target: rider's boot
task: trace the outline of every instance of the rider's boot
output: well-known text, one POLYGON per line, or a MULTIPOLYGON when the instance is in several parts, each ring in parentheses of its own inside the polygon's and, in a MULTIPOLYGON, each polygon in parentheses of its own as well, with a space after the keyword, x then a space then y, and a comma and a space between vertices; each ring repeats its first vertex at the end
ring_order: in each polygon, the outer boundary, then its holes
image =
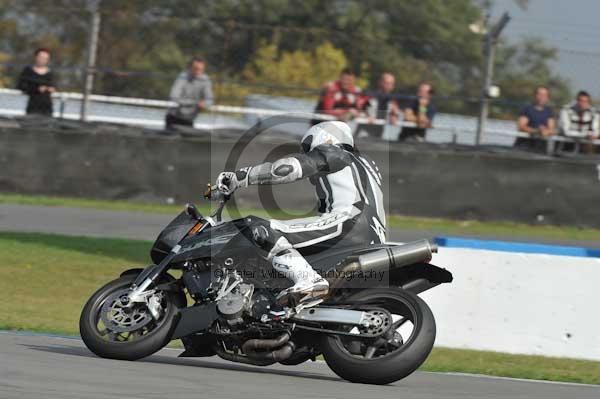
POLYGON ((272 258, 272 262, 274 269, 281 273, 287 278, 293 281, 294 285, 282 291, 277 297, 279 301, 285 303, 290 296, 297 298, 297 303, 312 301, 324 297, 329 292, 329 283, 316 272, 299 252, 295 249, 291 248, 285 250, 272 258))

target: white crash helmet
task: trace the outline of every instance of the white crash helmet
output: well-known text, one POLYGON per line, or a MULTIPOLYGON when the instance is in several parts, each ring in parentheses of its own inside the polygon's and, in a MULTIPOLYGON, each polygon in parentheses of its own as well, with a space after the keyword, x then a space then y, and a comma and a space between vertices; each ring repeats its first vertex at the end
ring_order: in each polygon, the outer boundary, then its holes
POLYGON ((350 126, 346 123, 341 121, 325 121, 312 126, 305 134, 302 139, 301 146, 304 153, 308 152, 319 145, 325 144, 329 144, 347 146, 354 148, 354 142, 350 126))

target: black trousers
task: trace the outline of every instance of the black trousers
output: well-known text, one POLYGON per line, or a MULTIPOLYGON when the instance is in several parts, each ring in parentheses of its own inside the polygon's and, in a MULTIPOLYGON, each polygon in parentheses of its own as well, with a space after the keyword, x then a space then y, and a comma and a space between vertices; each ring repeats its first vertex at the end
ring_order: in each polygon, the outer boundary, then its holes
POLYGON ((182 118, 169 114, 167 114, 165 118, 165 122, 167 130, 168 129, 170 129, 177 125, 182 126, 186 126, 193 127, 194 122, 187 119, 182 118))
POLYGON ((426 133, 426 129, 421 128, 409 127, 403 127, 397 141, 423 141, 425 137, 426 133))
POLYGON ((53 112, 53 104, 51 98, 49 94, 39 94, 35 95, 31 95, 29 98, 26 109, 26 115, 39 115, 52 116, 53 112))

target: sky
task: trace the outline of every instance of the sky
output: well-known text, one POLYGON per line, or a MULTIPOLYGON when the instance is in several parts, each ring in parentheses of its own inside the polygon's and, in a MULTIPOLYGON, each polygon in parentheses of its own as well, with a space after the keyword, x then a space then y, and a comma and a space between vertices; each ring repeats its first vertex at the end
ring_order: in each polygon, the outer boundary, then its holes
POLYGON ((559 49, 558 54, 559 58, 555 65, 558 72, 570 80, 575 91, 582 89, 590 91, 593 96, 600 99, 600 0, 529 0, 529 7, 525 10, 520 9, 513 0, 495 0, 492 13, 494 22, 504 11, 508 11, 512 19, 503 33, 504 37, 510 41, 516 41, 525 36, 533 36, 541 38, 547 43, 559 49))

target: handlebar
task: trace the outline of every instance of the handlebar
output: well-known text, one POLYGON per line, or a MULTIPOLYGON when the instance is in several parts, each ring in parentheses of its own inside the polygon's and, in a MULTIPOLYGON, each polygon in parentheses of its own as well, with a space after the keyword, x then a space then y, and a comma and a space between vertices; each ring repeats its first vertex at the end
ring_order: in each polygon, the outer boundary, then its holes
POLYGON ((207 189, 204 194, 204 197, 211 201, 217 201, 218 203, 217 209, 213 212, 210 216, 215 218, 217 222, 221 222, 222 218, 222 212, 224 208, 226 203, 231 197, 231 195, 227 195, 221 192, 216 186, 212 186, 210 182, 207 185, 207 189))

